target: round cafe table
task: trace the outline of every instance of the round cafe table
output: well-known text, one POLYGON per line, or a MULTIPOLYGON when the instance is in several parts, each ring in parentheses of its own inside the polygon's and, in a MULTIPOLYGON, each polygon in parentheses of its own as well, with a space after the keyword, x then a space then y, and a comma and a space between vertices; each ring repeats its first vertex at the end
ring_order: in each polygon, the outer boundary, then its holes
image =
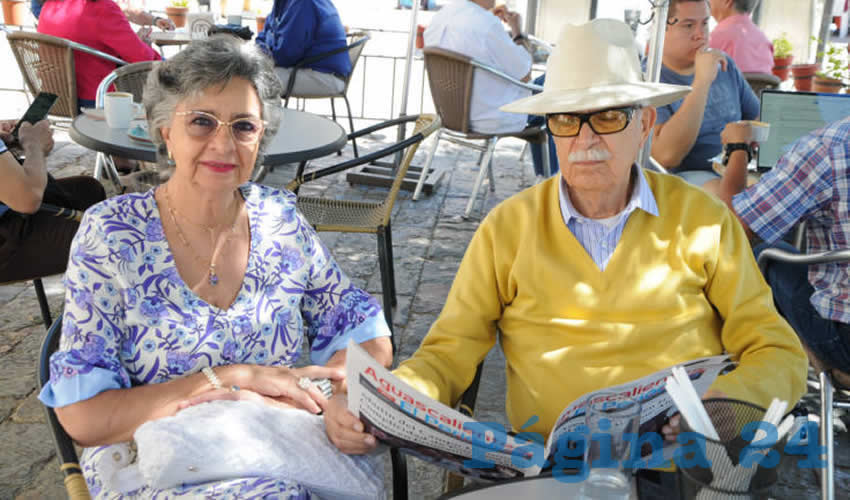
MULTIPOLYGON (((334 121, 321 116, 306 112, 283 108, 280 129, 266 149, 264 166, 275 166, 292 163, 299 163, 325 156, 338 151, 344 147, 347 139, 344 129, 334 121)), ((108 126, 105 120, 93 118, 84 113, 74 119, 69 134, 72 140, 89 149, 99 152, 147 162, 156 162, 156 151, 153 144, 132 139, 128 134, 129 129, 113 129, 108 126)), ((142 121, 131 122, 131 129, 142 121)))
MULTIPOLYGON (((525 500, 540 499, 577 498, 580 493, 582 482, 567 482, 561 481, 549 474, 533 477, 516 479, 490 484, 473 485, 440 497, 442 499, 473 500, 512 500, 521 499, 525 500)), ((632 489, 629 499, 638 499, 636 482, 633 477, 631 481, 632 489)))

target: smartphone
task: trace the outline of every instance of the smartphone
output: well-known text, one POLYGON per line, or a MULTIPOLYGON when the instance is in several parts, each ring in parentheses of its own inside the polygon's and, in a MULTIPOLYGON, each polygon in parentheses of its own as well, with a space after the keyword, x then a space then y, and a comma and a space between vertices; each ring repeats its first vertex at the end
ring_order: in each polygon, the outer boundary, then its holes
POLYGON ((31 104, 19 122, 15 126, 11 133, 15 142, 18 142, 18 134, 20 127, 24 122, 28 122, 34 124, 46 118, 50 110, 58 98, 58 95, 46 92, 41 92, 31 104))

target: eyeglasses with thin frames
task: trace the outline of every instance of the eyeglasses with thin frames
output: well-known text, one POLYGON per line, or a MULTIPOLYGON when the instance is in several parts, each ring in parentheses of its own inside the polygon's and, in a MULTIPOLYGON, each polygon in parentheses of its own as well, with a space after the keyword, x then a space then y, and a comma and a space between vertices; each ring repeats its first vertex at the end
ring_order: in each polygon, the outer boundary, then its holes
POLYGON ((257 143, 262 136, 266 122, 257 118, 249 117, 238 118, 231 121, 225 121, 210 113, 202 111, 192 110, 175 112, 176 115, 185 117, 185 126, 189 136, 200 139, 208 140, 215 136, 221 126, 228 126, 232 137, 237 143, 250 146, 257 143))

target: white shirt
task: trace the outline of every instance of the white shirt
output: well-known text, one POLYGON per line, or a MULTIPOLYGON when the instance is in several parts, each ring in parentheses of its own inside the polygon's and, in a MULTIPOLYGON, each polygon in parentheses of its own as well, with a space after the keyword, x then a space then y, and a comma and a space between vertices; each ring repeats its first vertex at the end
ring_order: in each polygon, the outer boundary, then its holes
MULTIPOLYGON (((497 69, 517 79, 525 77, 530 71, 532 60, 525 48, 514 43, 506 32, 499 18, 469 0, 457 0, 451 4, 442 8, 433 18, 423 35, 425 46, 438 47, 458 52, 497 69)), ((500 106, 531 95, 531 91, 515 85, 481 70, 475 70, 470 110, 470 128, 477 132, 488 133, 511 132, 522 130, 526 127, 527 115, 503 112, 498 110, 500 106)))

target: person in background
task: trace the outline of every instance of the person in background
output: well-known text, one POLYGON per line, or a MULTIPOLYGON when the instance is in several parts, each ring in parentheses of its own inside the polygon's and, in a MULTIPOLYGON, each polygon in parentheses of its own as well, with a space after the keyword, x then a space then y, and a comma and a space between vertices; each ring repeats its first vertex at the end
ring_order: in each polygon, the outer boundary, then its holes
POLYGON ((701 185, 709 180, 720 178, 712 169, 711 159, 720 153, 722 147, 720 135, 727 123, 757 118, 759 111, 759 101, 732 59, 725 54, 707 46, 708 38, 709 7, 706 0, 671 0, 668 15, 660 82, 692 86, 693 91, 683 99, 658 108, 658 118, 652 142, 651 155, 664 167, 695 185, 701 185))
MULTIPOLYGON (((504 106, 505 111, 545 115, 561 161, 561 174, 517 194, 497 206, 485 217, 469 244, 443 308, 418 350, 393 372, 425 395, 452 406, 471 383, 477 366, 497 343, 506 355, 506 413, 513 429, 548 435, 565 405, 586 393, 630 381, 673 365, 704 356, 728 354, 738 363, 736 369, 717 378, 705 397, 731 397, 768 407, 774 396, 794 404, 806 390, 806 357, 795 334, 774 308, 771 292, 760 273, 743 230, 727 207, 707 193, 676 177, 642 169, 634 162, 653 129, 657 106, 674 101, 690 90, 684 86, 645 82, 629 27, 616 19, 598 19, 584 25, 565 27, 549 59, 547 87, 542 93, 504 106)), ((362 423, 347 410, 343 393, 332 396, 324 412, 328 437, 343 451, 360 454, 374 447, 374 437, 362 432, 362 423)), ((671 437, 678 431, 674 417, 662 432, 671 437)), ((662 498, 675 498, 675 478, 666 472, 671 491, 662 498)))
POLYGON ((764 33, 755 25, 750 17, 759 0, 710 0, 711 14, 718 23, 710 34, 709 47, 725 52, 733 59, 740 70, 745 73, 759 73, 770 74, 773 67, 773 46, 764 33))
MULTIPOLYGON (((521 32, 521 18, 518 13, 509 10, 504 5, 494 6, 495 0, 456 0, 436 13, 423 34, 425 47, 437 47, 460 53, 497 69, 516 79, 527 82, 531 75, 532 57, 526 45, 527 37, 521 32), (508 26, 510 34, 505 32, 504 25, 508 26)), ((540 117, 525 116, 499 111, 500 106, 531 94, 530 90, 516 86, 494 75, 476 70, 470 106, 470 129, 475 132, 490 134, 521 131, 529 125, 538 126, 543 123, 540 117)), ((539 181, 543 176, 542 147, 538 144, 530 143, 535 174, 539 181)), ((558 172, 558 161, 553 142, 549 137, 550 173, 558 172)), ((533 83, 543 85, 543 75, 533 83)))
MULTIPOLYGON (((336 8, 331 0, 275 0, 271 13, 267 16, 263 31, 258 34, 255 43, 271 56, 275 63, 275 71, 283 84, 285 89, 294 66, 304 59, 345 47, 347 43, 346 32, 336 8)), ((345 89, 345 79, 352 71, 351 61, 346 50, 336 54, 309 64, 297 71, 293 88, 293 94, 303 96, 337 94, 345 89)))
MULTIPOLYGON (((170 19, 157 16, 141 8, 134 7, 125 1, 120 1, 119 5, 129 22, 142 26, 155 26, 165 31, 171 31, 175 29, 175 25, 170 19)), ((42 7, 45 0, 31 0, 31 10, 36 20, 40 19, 39 18, 42 7)))
MULTIPOLYGON (((136 35, 120 8, 113 0, 48 0, 43 4, 37 28, 38 32, 67 39, 120 58, 129 63, 161 59, 160 55, 136 35)), ((79 108, 94 107, 97 88, 103 78, 116 68, 115 64, 92 55, 74 51, 74 58, 79 108)))
POLYGON ((57 180, 47 173, 46 157, 53 148, 52 132, 48 121, 44 120, 35 124, 23 123, 19 131, 19 146, 26 159, 21 165, 5 144, 12 145, 14 141, 10 133, 16 121, 0 121, 0 282, 21 281, 60 273, 66 270, 71 242, 78 227, 78 222, 37 212, 43 201, 61 207, 83 210, 106 198, 104 188, 96 179, 85 176, 70 177, 57 180))
MULTIPOLYGON (((722 180, 705 186, 731 208, 750 237, 758 236, 763 242, 753 250, 757 256, 766 248, 775 247, 794 253, 800 251, 781 239, 798 223, 806 221, 807 251, 811 253, 850 248, 850 214, 847 209, 850 197, 850 116, 812 132, 797 140, 770 171, 762 175, 754 185, 747 187, 746 173, 750 155, 748 148, 752 133, 748 124, 733 124, 724 131, 721 139, 732 149, 722 180)), ((801 338, 814 366, 832 370, 836 381, 845 387, 850 387, 850 265, 842 263, 807 266, 773 261, 769 266, 766 278, 771 287, 776 305, 801 338)))

